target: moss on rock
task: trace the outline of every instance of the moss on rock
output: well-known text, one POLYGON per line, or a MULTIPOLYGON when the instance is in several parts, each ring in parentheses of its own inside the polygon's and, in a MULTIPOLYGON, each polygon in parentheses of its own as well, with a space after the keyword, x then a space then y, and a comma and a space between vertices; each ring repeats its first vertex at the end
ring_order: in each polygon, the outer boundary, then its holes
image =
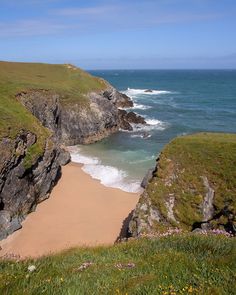
MULTIPOLYGON (((157 162, 157 171, 147 187, 146 190, 151 207, 157 208, 162 217, 162 221, 152 226, 151 231, 159 230, 159 227, 166 223, 170 226, 177 226, 189 230, 193 229, 196 227, 218 228, 223 227, 228 230, 234 231, 236 208, 236 134, 212 133, 199 133, 191 135, 179 137, 170 142, 163 150, 157 162), (173 209, 172 207, 171 201, 173 201, 173 209)), ((140 214, 136 211, 136 218, 140 214)), ((150 209, 146 214, 150 215, 150 209)), ((141 201, 145 200, 141 197, 141 201)))

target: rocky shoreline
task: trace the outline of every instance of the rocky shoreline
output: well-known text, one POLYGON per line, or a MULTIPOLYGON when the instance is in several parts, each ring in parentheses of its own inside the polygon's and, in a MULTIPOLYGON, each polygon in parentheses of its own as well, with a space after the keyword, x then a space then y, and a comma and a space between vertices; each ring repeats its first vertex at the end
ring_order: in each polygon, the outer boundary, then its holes
POLYGON ((34 210, 37 204, 49 197, 50 192, 54 186, 60 174, 61 166, 67 164, 70 160, 70 154, 62 147, 67 145, 86 144, 91 144, 119 131, 119 129, 132 130, 132 124, 146 124, 145 120, 141 117, 132 112, 128 112, 119 108, 129 108, 133 106, 132 100, 127 96, 119 92, 106 82, 107 86, 106 90, 99 93, 93 91, 87 95, 88 101, 86 105, 82 106, 76 103, 65 104, 60 94, 48 89, 33 89, 25 90, 16 94, 16 99, 39 120, 42 125, 48 129, 51 134, 47 138, 42 151, 36 158, 30 156, 31 150, 35 149, 35 144, 39 141, 37 134, 33 134, 26 130, 22 130, 17 134, 15 138, 3 138, 0 142, 1 153, 0 166, 0 240, 5 238, 10 234, 21 227, 21 223, 27 215, 29 213, 34 210))

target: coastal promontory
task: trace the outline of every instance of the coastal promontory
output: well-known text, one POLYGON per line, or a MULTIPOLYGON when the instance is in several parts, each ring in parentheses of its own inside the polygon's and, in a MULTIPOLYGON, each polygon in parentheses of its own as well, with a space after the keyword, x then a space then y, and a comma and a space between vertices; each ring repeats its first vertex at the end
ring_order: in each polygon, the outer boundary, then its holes
POLYGON ((167 144, 157 159, 156 166, 146 183, 146 187, 137 205, 132 217, 129 227, 130 233, 134 236, 139 236, 143 234, 157 234, 171 229, 175 229, 198 232, 212 230, 222 230, 234 234, 236 230, 236 142, 236 134, 212 133, 199 133, 191 135, 183 136, 178 137, 167 144))

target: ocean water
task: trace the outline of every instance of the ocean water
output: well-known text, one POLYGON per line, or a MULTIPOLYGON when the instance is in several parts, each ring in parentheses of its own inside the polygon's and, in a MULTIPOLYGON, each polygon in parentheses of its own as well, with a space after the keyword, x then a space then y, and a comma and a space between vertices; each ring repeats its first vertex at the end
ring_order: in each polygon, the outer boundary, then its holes
POLYGON ((72 160, 77 162, 84 163, 83 170, 88 173, 94 178, 98 179, 106 186, 119 188, 126 191, 135 192, 140 191, 140 182, 148 169, 155 166, 155 160, 163 147, 175 137, 201 131, 228 132, 236 132, 236 70, 113 70, 104 71, 89 71, 96 76, 103 77, 119 90, 132 98, 134 102, 133 111, 145 117, 149 126, 144 127, 136 126, 132 132, 126 132, 122 131, 92 145, 73 147, 72 152, 72 160), (144 91, 151 88, 150 94, 144 91))

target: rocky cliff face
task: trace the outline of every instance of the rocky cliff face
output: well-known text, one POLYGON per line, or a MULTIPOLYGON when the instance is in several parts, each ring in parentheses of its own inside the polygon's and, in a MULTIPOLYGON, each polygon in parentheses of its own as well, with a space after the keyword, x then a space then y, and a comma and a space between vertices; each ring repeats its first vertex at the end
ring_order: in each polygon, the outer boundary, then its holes
POLYGON ((23 130, 14 138, 16 139, 3 138, 0 143, 1 156, 0 161, 0 239, 2 239, 16 230, 21 227, 21 223, 25 216, 35 208, 37 204, 47 198, 59 175, 60 171, 60 166, 66 164, 70 158, 69 154, 57 146, 50 137, 48 138, 42 154, 29 160, 31 150, 37 142, 37 135, 31 133, 23 130))
POLYGON ((65 145, 86 144, 95 142, 119 130, 120 128, 126 130, 133 130, 131 123, 138 124, 146 124, 145 120, 141 117, 132 112, 128 112, 124 110, 120 110, 119 107, 125 108, 132 107, 133 103, 131 99, 125 95, 120 93, 110 86, 106 91, 99 93, 92 92, 88 96, 88 102, 84 104, 72 103, 74 104, 68 104, 62 103, 60 95, 48 90, 32 90, 17 94, 17 99, 35 116, 41 121, 44 126, 52 130, 57 139, 65 145))
POLYGON ((140 199, 133 214, 129 227, 130 235, 137 236, 143 233, 153 233, 160 232, 172 227, 188 230, 201 230, 222 229, 236 234, 236 199, 235 182, 236 170, 234 164, 235 160, 236 142, 236 135, 218 134, 206 134, 208 133, 182 137, 176 139, 166 146, 157 161, 156 169, 149 174, 144 182, 145 190, 140 199))

